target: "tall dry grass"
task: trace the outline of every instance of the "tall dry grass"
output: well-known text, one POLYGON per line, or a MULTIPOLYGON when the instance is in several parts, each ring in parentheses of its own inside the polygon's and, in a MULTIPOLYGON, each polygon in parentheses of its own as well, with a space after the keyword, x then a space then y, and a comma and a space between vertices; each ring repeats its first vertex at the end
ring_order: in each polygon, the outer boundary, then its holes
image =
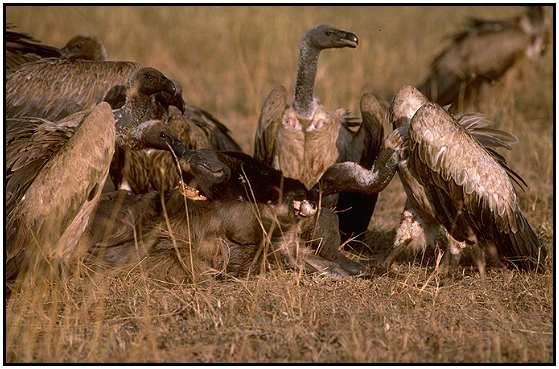
MULTIPOLYGON (((552 361, 552 270, 540 275, 491 270, 485 282, 468 271, 463 278, 441 284, 424 263, 401 265, 395 274, 376 273, 372 279, 353 279, 340 282, 278 270, 250 279, 218 281, 203 285, 174 285, 148 277, 141 269, 101 276, 87 271, 63 281, 37 283, 12 297, 6 307, 6 358, 9 362, 50 361, 55 362, 242 361, 527 362, 552 361)), ((276 82, 293 88, 298 40, 306 29, 322 22, 353 31, 361 37, 358 49, 325 51, 320 59, 316 93, 328 107, 348 107, 357 112, 360 93, 366 89, 388 97, 404 84, 416 84, 425 76, 430 61, 446 44, 442 36, 457 30, 466 16, 505 17, 521 12, 520 7, 291 7, 37 7, 6 6, 6 20, 45 43, 60 46, 76 33, 94 35, 103 41, 112 60, 133 60, 156 67, 183 84, 185 99, 223 119, 246 152, 252 153, 252 143, 261 103, 276 82)), ((484 100, 472 108, 488 115, 499 127, 517 135, 521 141, 505 157, 530 186, 520 195, 521 205, 532 225, 551 249, 553 189, 552 185, 553 75, 553 46, 542 60, 522 63, 502 81, 484 91, 484 100)), ((372 223, 374 247, 388 247, 406 198, 397 179, 380 196, 372 223)))

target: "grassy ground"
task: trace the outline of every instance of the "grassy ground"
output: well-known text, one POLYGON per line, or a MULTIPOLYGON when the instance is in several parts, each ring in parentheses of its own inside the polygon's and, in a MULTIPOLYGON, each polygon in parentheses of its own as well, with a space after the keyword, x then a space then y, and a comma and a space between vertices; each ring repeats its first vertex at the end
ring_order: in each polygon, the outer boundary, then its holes
MULTIPOLYGON (((553 360, 553 272, 550 266, 545 274, 523 274, 508 270, 490 270, 484 282, 470 267, 461 275, 442 283, 432 274, 432 264, 409 260, 390 273, 374 272, 372 277, 337 281, 280 270, 242 280, 219 280, 200 285, 172 285, 148 278, 139 270, 106 276, 84 274, 63 283, 35 285, 13 295, 6 307, 6 359, 10 362, 47 361, 157 362, 161 361, 240 362, 364 361, 369 362, 549 362, 553 360)), ((358 49, 327 51, 321 56, 316 93, 327 106, 357 109, 360 95, 366 88, 387 97, 404 84, 416 84, 425 76, 430 60, 445 46, 444 34, 457 30, 466 16, 507 17, 523 10, 517 7, 428 7, 302 7, 182 7, 178 8, 72 7, 7 7, 7 21, 46 43, 60 46, 77 33, 99 36, 113 60, 132 60, 156 67, 181 82, 187 100, 212 112, 229 126, 245 151, 250 153, 261 102, 276 82, 292 88, 294 81, 298 41, 305 29, 322 22, 350 30, 361 36, 358 49)), ((553 46, 542 60, 522 63, 501 82, 485 90, 482 102, 472 108, 486 113, 500 127, 521 138, 512 153, 504 153, 514 169, 530 184, 527 191, 519 194, 522 208, 544 243, 552 250, 553 160, 553 46)), ((388 249, 405 199, 400 183, 396 178, 380 196, 371 226, 370 246, 376 250, 388 249)))

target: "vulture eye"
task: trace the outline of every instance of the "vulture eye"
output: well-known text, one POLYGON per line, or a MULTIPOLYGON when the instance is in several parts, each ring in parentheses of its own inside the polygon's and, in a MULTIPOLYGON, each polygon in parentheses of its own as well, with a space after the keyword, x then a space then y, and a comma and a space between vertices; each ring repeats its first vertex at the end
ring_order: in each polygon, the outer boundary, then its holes
POLYGON ((166 133, 162 132, 160 134, 160 138, 164 139, 168 138, 167 137, 166 133))
POLYGON ((329 30, 330 31, 326 31, 326 36, 331 36, 335 33, 334 32, 329 30))

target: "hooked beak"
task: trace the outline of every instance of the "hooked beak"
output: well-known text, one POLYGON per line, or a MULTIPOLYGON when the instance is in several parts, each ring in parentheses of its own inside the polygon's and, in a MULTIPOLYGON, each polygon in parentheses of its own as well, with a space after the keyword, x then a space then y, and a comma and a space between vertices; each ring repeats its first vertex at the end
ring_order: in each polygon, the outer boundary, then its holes
POLYGON ((172 94, 170 93, 170 89, 160 92, 155 95, 156 100, 164 107, 167 109, 170 105, 177 107, 183 114, 185 110, 185 103, 182 97, 182 94, 176 92, 172 94))
POLYGON ((182 97, 181 89, 180 89, 176 86, 175 82, 171 80, 167 80, 167 82, 165 85, 165 91, 169 93, 168 104, 168 105, 172 105, 177 107, 183 114, 184 112, 184 101, 182 97))
POLYGON ((340 31, 340 37, 339 42, 345 47, 356 48, 358 45, 359 41, 357 35, 353 34, 354 33, 344 31, 340 31))

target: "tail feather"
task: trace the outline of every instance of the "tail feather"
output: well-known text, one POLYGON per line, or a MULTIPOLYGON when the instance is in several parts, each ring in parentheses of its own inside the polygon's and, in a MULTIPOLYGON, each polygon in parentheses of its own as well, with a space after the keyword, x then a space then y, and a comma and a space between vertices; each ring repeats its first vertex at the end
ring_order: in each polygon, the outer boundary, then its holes
POLYGON ((521 270, 544 271, 544 265, 547 255, 547 251, 545 247, 541 245, 534 231, 519 209, 516 213, 516 219, 518 226, 518 231, 515 233, 511 232, 507 234, 502 233, 495 240, 499 252, 504 259, 521 270))

